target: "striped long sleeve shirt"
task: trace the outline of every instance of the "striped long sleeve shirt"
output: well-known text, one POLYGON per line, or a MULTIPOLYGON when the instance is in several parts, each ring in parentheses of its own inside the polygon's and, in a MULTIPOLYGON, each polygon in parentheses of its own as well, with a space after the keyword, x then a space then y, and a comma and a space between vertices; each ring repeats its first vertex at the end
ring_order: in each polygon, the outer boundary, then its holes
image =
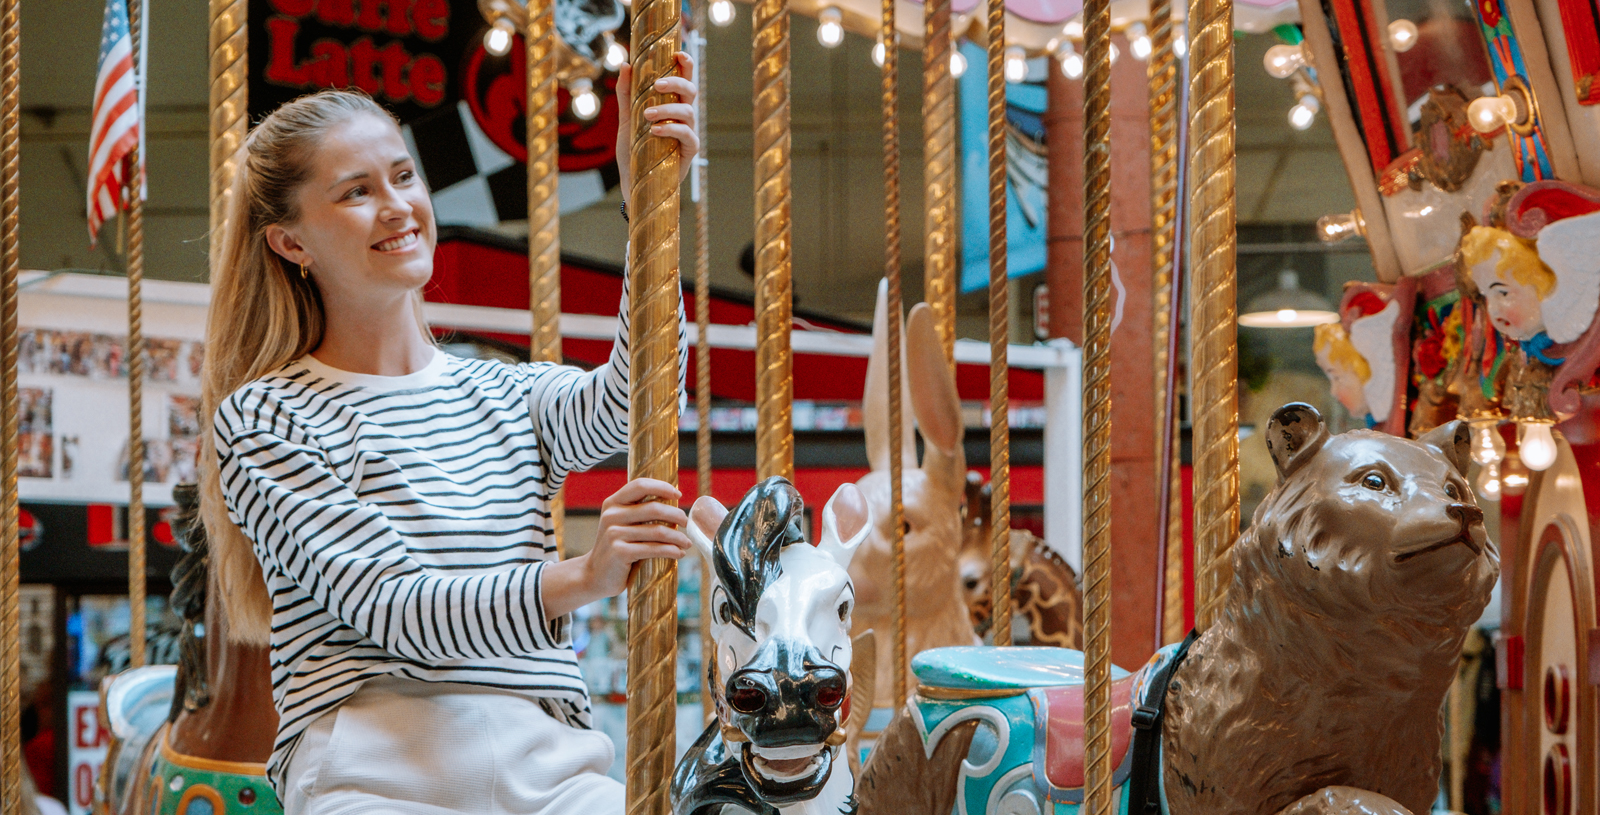
MULTIPOLYGON (((403 377, 371 376, 338 371, 307 356, 241 388, 219 406, 213 421, 229 515, 253 543, 272 597, 271 672, 280 725, 267 775, 279 784, 295 742, 310 723, 348 698, 370 677, 396 675, 426 681, 478 684, 537 697, 551 714, 577 727, 589 727, 589 700, 570 642, 568 617, 545 620, 540 575, 555 553, 549 505, 565 478, 627 448, 629 362, 626 291, 618 333, 608 363, 590 371, 548 363, 515 365, 452 357, 439 350, 427 367, 403 377)), ((685 351, 680 302, 680 373, 685 351)))

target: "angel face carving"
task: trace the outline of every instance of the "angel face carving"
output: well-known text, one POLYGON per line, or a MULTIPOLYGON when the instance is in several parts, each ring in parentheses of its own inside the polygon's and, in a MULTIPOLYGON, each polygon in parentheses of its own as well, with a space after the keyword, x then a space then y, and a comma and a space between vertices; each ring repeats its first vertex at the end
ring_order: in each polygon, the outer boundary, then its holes
POLYGON ((1353 417, 1362 418, 1370 413, 1364 388, 1371 375, 1370 365, 1353 345, 1343 327, 1336 322, 1317 326, 1315 330, 1314 350, 1317 363, 1329 380, 1332 395, 1353 417))
POLYGON ((1489 227, 1475 227, 1461 240, 1461 260, 1470 271, 1474 283, 1483 294, 1491 323, 1498 332, 1511 339, 1526 343, 1545 331, 1544 302, 1556 287, 1556 278, 1531 245, 1506 231, 1489 227))

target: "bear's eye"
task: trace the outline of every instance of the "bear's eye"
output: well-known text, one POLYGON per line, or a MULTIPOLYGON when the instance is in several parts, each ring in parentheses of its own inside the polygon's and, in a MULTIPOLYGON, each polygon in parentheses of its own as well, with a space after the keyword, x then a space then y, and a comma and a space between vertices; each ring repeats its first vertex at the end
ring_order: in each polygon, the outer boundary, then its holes
POLYGON ((1446 483, 1445 491, 1448 497, 1459 500, 1459 491, 1454 483, 1446 483))
POLYGON ((1380 475, 1376 473, 1370 473, 1363 477, 1361 482, 1364 487, 1376 491, 1380 491, 1386 488, 1386 484, 1384 478, 1380 475))

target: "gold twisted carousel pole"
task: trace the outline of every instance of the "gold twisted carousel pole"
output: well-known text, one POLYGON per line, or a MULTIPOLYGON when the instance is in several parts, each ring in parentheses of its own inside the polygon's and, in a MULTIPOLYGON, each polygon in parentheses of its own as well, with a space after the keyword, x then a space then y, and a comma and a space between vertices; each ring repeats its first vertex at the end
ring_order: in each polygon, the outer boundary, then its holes
POLYGON ((889 524, 893 565, 893 629, 892 660, 894 665, 893 698, 895 711, 903 707, 907 697, 906 570, 904 542, 903 467, 901 440, 903 432, 902 375, 902 317, 903 313, 900 179, 898 73, 898 37, 896 19, 896 0, 882 0, 880 34, 884 55, 881 77, 882 129, 885 176, 885 274, 887 281, 886 327, 887 339, 889 473, 891 500, 889 524))
POLYGON ((1189 132, 1192 146, 1189 180, 1191 216, 1191 311, 1195 500, 1196 628, 1203 631, 1215 618, 1232 573, 1231 550, 1239 524, 1237 357, 1235 130, 1234 109, 1233 0, 1190 0, 1188 13, 1191 111, 1189 132))
POLYGON ((932 311, 935 326, 949 364, 954 365, 956 271, 955 266, 955 146, 956 130, 955 83, 951 73, 953 42, 950 0, 927 0, 924 4, 923 99, 924 172, 926 219, 924 275, 925 300, 932 311))
MULTIPOLYGON (((671 100, 653 89, 658 79, 675 74, 681 12, 674 0, 635 0, 632 27, 632 118, 622 126, 632 127, 629 260, 631 372, 629 478, 649 477, 676 484, 678 473, 678 421, 679 153, 675 141, 652 135, 643 110, 671 100)), ((665 559, 640 561, 629 581, 628 599, 627 732, 626 789, 628 815, 666 815, 669 807, 668 788, 675 746, 676 562, 665 559)))
MULTIPOLYGON (((555 34, 553 16, 553 0, 527 0, 524 32, 527 82, 526 127, 528 220, 528 250, 531 324, 530 362, 562 362, 559 191, 555 34)), ((564 492, 558 492, 548 508, 558 557, 564 554, 564 492)))
POLYGON ((1155 273, 1154 316, 1155 320, 1156 474, 1166 499, 1163 512, 1167 522, 1161 536, 1163 566, 1161 616, 1157 623, 1158 647, 1182 638, 1183 613, 1181 500, 1179 490, 1177 414, 1170 342, 1179 329, 1174 320, 1176 301, 1181 295, 1175 283, 1177 192, 1177 119, 1176 88, 1177 62, 1173 44, 1172 0, 1152 0, 1150 31, 1152 51, 1148 66, 1151 132, 1152 261, 1155 273))
POLYGON ((1083 527, 1085 623, 1085 815, 1112 815, 1111 711, 1110 666, 1111 586, 1109 477, 1112 410, 1110 359, 1112 307, 1110 237, 1110 0, 1087 0, 1083 12, 1085 39, 1085 168, 1083 426, 1083 527))
POLYGON ((22 809, 20 722, 19 536, 18 471, 19 396, 17 380, 18 348, 18 320, 19 228, 20 0, 0 0, 0 815, 18 815, 22 809))
POLYGON ((210 148, 210 233, 209 248, 211 269, 220 263, 228 203, 233 195, 232 187, 238 168, 238 152, 247 133, 248 123, 247 70, 247 0, 209 0, 210 148))
POLYGON ((790 136, 790 44, 789 5, 787 0, 755 0, 753 11, 755 206, 755 304, 757 327, 757 479, 779 476, 793 480, 792 392, 790 333, 792 322, 792 268, 790 136))
POLYGON ((993 622, 993 643, 997 646, 1011 645, 1012 613, 1009 485, 1008 350, 1010 336, 1008 263, 1007 258, 1006 139, 1005 15, 1004 0, 987 0, 987 111, 989 166, 989 323, 991 363, 990 403, 992 576, 993 622))
MULTIPOLYGON (((145 447, 143 437, 143 384, 145 369, 145 345, 142 327, 142 284, 144 264, 142 180, 144 156, 136 149, 127 161, 128 230, 127 267, 129 324, 125 359, 128 369, 130 425, 128 452, 129 500, 127 530, 129 548, 130 668, 142 667, 145 663, 146 639, 146 557, 145 506, 143 498, 145 447)), ((140 66, 141 0, 128 0, 130 35, 135 65, 140 66)), ((136 88, 141 97, 146 93, 144 76, 136 74, 136 88)))
MULTIPOLYGON (((707 105, 704 60, 708 22, 708 0, 693 0, 693 35, 697 85, 700 91, 696 100, 700 155, 696 157, 692 168, 695 214, 695 318, 697 329, 696 354, 696 411, 697 493, 702 496, 713 494, 710 363, 712 350, 709 342, 710 308, 709 189, 708 180, 706 109, 707 105)), ((715 644, 711 634, 711 566, 702 560, 700 564, 700 591, 702 712, 708 722, 714 714, 709 670, 714 660, 715 644)))

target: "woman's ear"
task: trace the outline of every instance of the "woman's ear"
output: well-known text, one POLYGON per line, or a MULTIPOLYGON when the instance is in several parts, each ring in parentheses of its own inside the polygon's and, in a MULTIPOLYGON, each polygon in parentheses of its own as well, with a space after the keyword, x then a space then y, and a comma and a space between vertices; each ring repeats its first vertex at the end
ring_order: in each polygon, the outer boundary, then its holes
POLYGON ((312 264, 312 258, 295 236, 286 228, 278 224, 270 224, 265 229, 265 238, 270 248, 277 254, 288 262, 297 266, 312 264))

